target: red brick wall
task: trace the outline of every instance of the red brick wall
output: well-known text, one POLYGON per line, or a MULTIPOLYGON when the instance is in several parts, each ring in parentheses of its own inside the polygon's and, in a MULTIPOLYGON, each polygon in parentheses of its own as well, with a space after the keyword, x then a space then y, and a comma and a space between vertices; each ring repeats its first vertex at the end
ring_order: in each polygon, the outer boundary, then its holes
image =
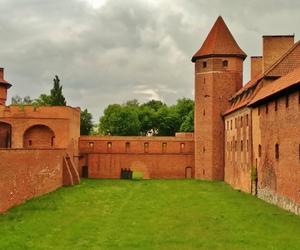
POLYGON ((265 71, 273 64, 286 52, 294 45, 294 36, 263 36, 263 71, 265 71))
POLYGON ((225 173, 224 178, 225 182, 229 184, 236 189, 239 189, 245 192, 251 193, 251 180, 252 158, 252 133, 251 110, 248 108, 244 108, 236 111, 228 115, 224 118, 225 120, 225 173))
POLYGON ((146 179, 181 179, 186 178, 186 172, 188 167, 192 168, 192 177, 194 174, 194 144, 193 137, 186 138, 182 137, 81 137, 79 143, 79 149, 82 156, 80 162, 80 166, 89 166, 89 178, 120 178, 120 174, 121 168, 129 168, 134 171, 143 172, 146 179))
POLYGON ((259 106, 260 114, 257 107, 253 111, 253 161, 258 170, 258 196, 266 200, 288 209, 292 206, 290 202, 300 205, 300 131, 299 127, 300 121, 300 115, 299 92, 297 91, 289 95, 289 104, 286 108, 286 94, 268 102, 268 112, 266 112, 266 104, 259 106), (279 160, 275 156, 275 145, 279 144, 279 160), (277 100, 277 111, 275 111, 275 100, 277 100), (259 145, 261 145, 261 155, 259 155, 259 145))
POLYGON ((242 82, 243 60, 240 58, 211 58, 198 60, 195 64, 195 176, 197 179, 218 180, 224 180, 224 123, 222 113, 226 111, 229 108, 230 104, 228 100, 235 92, 241 88, 242 82), (228 61, 228 66, 224 68, 223 63, 224 59, 228 61), (203 62, 207 61, 207 67, 203 69, 203 62))
POLYGON ((0 213, 7 211, 10 208, 18 205, 32 198, 48 193, 57 189, 62 186, 62 172, 63 156, 66 151, 62 149, 58 150, 47 150, 37 149, 33 150, 15 149, 9 149, 7 150, 0 150, 0 213))

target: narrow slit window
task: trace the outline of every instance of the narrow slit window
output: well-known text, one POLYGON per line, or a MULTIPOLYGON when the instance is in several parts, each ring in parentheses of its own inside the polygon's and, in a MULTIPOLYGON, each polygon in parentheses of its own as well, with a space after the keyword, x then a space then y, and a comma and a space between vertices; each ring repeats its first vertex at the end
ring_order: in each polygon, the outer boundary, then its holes
POLYGON ((287 109, 289 106, 289 97, 288 94, 285 98, 285 103, 287 109))
POLYGON ((203 65, 203 68, 207 68, 207 62, 205 60, 202 65, 203 65))
POLYGON ((280 155, 278 154, 280 154, 279 149, 279 144, 276 144, 275 147, 275 156, 276 160, 278 160, 280 155))
POLYGON ((162 152, 165 153, 167 149, 167 143, 165 142, 163 143, 162 144, 162 152))
POLYGON ((258 148, 258 156, 261 157, 262 151, 261 145, 259 145, 258 148))
POLYGON ((125 149, 126 153, 130 152, 130 142, 126 142, 125 147, 125 149))

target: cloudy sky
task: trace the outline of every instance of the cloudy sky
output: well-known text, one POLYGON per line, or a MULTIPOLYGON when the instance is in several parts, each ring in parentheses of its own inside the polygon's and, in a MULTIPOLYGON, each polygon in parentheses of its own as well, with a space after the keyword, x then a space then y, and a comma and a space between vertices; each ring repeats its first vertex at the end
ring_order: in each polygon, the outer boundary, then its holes
MULTIPOLYGON (((261 55, 261 36, 273 34, 296 34, 296 40, 300 38, 300 1, 296 0, 151 0, 0 0, 0 38, 0 66, 5 67, 6 79, 13 84, 9 96, 15 95, 37 97, 42 93, 48 93, 52 85, 52 80, 55 74, 59 75, 64 89, 64 93, 69 105, 88 108, 97 120, 107 105, 113 103, 121 103, 134 98, 142 102, 152 99, 159 99, 171 104, 181 97, 193 97, 193 65, 190 60, 194 52, 198 50, 218 15, 222 15, 240 46, 249 55, 261 55)), ((245 82, 248 78, 249 63, 246 59, 245 68, 245 82)))

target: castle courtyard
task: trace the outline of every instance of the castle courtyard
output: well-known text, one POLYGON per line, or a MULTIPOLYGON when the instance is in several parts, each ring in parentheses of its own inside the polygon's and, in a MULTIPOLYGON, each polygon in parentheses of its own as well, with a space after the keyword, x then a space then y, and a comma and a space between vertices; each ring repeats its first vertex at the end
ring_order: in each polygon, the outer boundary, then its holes
POLYGON ((300 221, 297 216, 245 193, 234 190, 228 185, 222 182, 213 182, 193 180, 148 180, 144 181, 108 180, 82 180, 81 184, 73 187, 62 188, 55 192, 36 198, 21 205, 0 216, 0 249, 92 249, 243 249, 299 249, 300 243, 300 221))

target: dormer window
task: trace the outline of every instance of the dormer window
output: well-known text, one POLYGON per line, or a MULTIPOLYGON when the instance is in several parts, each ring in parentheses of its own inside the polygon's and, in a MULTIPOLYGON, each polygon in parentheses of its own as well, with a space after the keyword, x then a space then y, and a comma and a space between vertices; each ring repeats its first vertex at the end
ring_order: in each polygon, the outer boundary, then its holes
POLYGON ((207 62, 205 60, 203 63, 203 68, 206 68, 207 66, 207 62))
POLYGON ((223 67, 228 67, 228 62, 229 61, 225 60, 223 62, 223 67))

